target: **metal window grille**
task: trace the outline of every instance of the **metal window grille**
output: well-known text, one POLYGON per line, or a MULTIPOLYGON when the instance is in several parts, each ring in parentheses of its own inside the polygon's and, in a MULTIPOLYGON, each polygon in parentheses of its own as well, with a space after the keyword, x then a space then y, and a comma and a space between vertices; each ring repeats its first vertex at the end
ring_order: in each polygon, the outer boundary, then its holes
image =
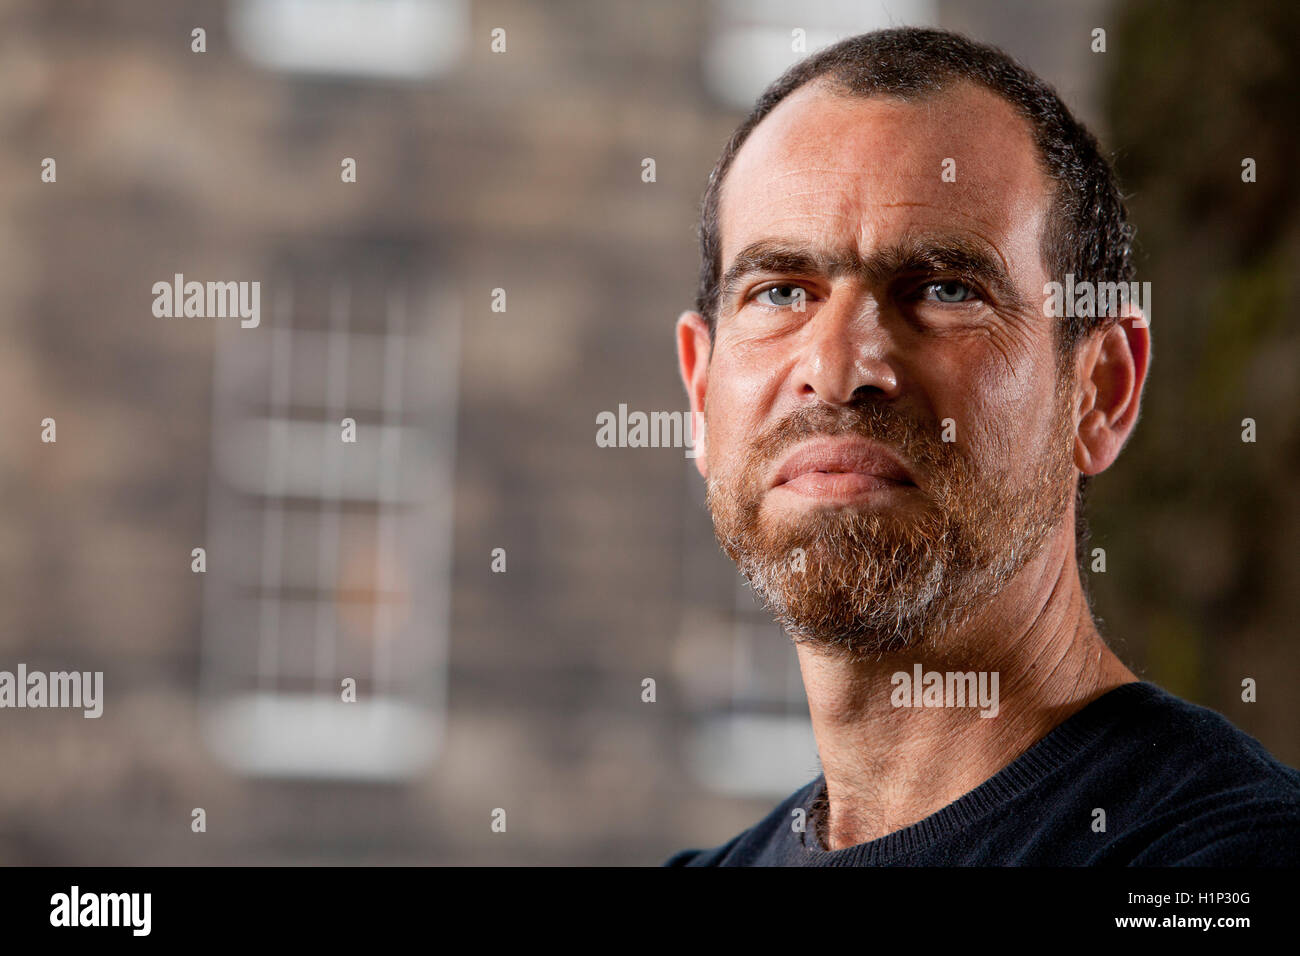
POLYGON ((437 756, 445 718, 459 325, 459 303, 436 282, 420 282, 419 255, 363 244, 285 263, 264 287, 273 309, 257 329, 217 328, 201 678, 206 733, 215 753, 238 770, 257 775, 398 779, 416 774, 437 756), (356 420, 356 443, 343 442, 344 418, 356 420), (355 681, 355 702, 344 701, 344 679, 355 681))

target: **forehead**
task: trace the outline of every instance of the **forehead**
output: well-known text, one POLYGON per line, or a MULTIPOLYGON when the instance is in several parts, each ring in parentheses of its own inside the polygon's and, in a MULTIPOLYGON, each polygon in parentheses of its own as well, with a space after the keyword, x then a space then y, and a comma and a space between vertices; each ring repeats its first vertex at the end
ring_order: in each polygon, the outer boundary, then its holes
POLYGON ((989 245, 1013 274, 1026 266, 1040 264, 1038 239, 1051 198, 1051 183, 1041 170, 1029 124, 998 96, 974 84, 960 83, 939 93, 908 101, 886 96, 860 97, 836 93, 815 82, 795 91, 762 120, 738 152, 722 186, 719 205, 723 270, 738 251, 758 239, 780 239, 869 250, 912 234, 947 234, 989 245), (944 166, 955 170, 955 181, 944 182, 944 166))

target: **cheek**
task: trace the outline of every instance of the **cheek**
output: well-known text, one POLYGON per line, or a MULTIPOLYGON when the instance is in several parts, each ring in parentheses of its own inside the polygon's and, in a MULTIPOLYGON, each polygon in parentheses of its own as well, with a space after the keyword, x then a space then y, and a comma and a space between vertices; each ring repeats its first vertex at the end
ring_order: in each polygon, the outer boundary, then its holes
POLYGON ((710 380, 705 402, 705 416, 707 432, 708 464, 711 477, 720 478, 734 470, 738 449, 736 441, 738 433, 743 435, 743 425, 737 418, 744 415, 745 405, 736 392, 734 379, 724 373, 722 369, 715 367, 710 372, 710 380))
POLYGON ((748 446, 762 433, 767 424, 765 416, 774 392, 772 383, 778 378, 758 362, 737 361, 734 354, 716 352, 710 369, 706 403, 709 469, 712 476, 717 477, 735 473, 745 464, 748 446))
POLYGON ((1053 419, 1054 401, 1053 380, 1039 368, 1009 366, 1001 349, 971 347, 966 350, 961 363, 940 371, 936 377, 935 408, 940 419, 951 418, 956 422, 957 440, 965 454, 982 466, 1005 470, 1016 460, 1030 457, 1029 452, 1040 444, 1053 419))

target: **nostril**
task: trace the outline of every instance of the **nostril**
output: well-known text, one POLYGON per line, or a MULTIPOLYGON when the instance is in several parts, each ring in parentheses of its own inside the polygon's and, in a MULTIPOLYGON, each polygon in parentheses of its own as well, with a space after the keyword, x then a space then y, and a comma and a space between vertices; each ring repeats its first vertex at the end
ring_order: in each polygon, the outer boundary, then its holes
POLYGON ((875 385, 864 384, 856 388, 852 394, 850 401, 856 401, 873 398, 880 398, 885 396, 885 390, 875 385))

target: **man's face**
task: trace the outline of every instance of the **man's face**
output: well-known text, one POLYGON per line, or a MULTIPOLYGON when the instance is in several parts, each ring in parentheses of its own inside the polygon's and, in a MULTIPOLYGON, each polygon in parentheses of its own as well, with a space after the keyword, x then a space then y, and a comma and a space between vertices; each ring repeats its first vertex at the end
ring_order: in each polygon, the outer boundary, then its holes
POLYGON ((1053 327, 1041 309, 1046 274, 1039 247, 1052 196, 1026 124, 997 96, 966 83, 918 101, 836 95, 815 83, 794 93, 765 118, 740 150, 725 180, 719 208, 723 285, 707 372, 702 384, 707 439, 700 463, 719 541, 793 638, 863 657, 936 639, 999 591, 1040 550, 1069 512, 1074 492, 1072 383, 1058 375, 1053 327))

